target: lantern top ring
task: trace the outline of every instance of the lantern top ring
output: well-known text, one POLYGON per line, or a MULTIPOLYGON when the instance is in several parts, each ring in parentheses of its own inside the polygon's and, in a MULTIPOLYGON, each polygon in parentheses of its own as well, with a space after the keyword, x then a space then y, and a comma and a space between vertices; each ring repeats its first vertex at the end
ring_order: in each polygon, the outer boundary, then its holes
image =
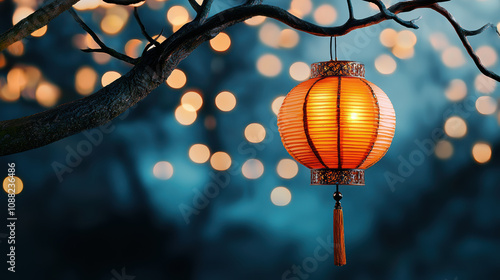
POLYGON ((364 64, 354 61, 345 61, 329 60, 331 61, 319 62, 311 64, 311 78, 325 77, 338 76, 365 78, 365 69, 364 64))

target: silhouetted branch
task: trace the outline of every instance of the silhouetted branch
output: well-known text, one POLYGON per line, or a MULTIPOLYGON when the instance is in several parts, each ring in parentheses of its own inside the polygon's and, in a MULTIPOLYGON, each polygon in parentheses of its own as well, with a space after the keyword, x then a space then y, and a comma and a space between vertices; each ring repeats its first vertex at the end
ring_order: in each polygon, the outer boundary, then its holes
MULTIPOLYGON (((468 36, 472 36, 477 35, 481 33, 490 27, 496 29, 492 24, 487 24, 480 28, 479 29, 470 31, 463 28, 460 25, 448 11, 444 8, 438 4, 434 4, 429 7, 436 11, 445 17, 451 24, 455 30, 459 38, 467 51, 469 55, 473 60, 478 69, 485 75, 497 81, 500 81, 500 76, 497 74, 487 69, 482 63, 480 59, 474 51, 467 38, 468 36)), ((500 35, 500 34, 497 29, 497 35, 500 35)))
POLYGON ((201 9, 201 6, 195 1, 197 0, 188 0, 188 1, 191 6, 196 12, 197 13, 199 13, 201 9))
POLYGON ((144 0, 103 0, 104 2, 112 4, 123 5, 130 5, 140 3, 146 1, 144 0))
POLYGON ((137 7, 134 7, 134 16, 137 22, 140 27, 141 31, 143 35, 149 42, 149 43, 154 45, 157 47, 159 47, 160 43, 158 42, 149 35, 146 30, 139 16, 138 12, 137 7))
POLYGON ((40 8, 32 14, 27 17, 16 24, 6 32, 0 35, 0 52, 6 48, 10 45, 30 35, 30 34, 48 24, 51 20, 55 18, 62 13, 67 10, 73 5, 80 0, 54 0, 54 1, 40 8))
POLYGON ((196 19, 185 25, 156 47, 149 49, 154 44, 149 41, 149 46, 140 59, 134 59, 116 52, 104 45, 93 31, 81 21, 74 11, 71 11, 75 18, 100 46, 102 50, 122 60, 135 64, 131 71, 119 79, 90 96, 58 106, 41 113, 17 119, 0 122, 0 155, 12 154, 40 147, 82 131, 107 123, 147 96, 154 89, 163 83, 177 65, 202 43, 212 38, 226 28, 255 16, 265 16, 279 21, 295 29, 319 36, 342 36, 354 30, 370 26, 391 19, 411 28, 416 28, 413 22, 399 19, 398 14, 424 8, 431 8, 443 15, 452 25, 478 68, 486 75, 500 82, 500 77, 483 66, 467 40, 467 36, 478 35, 492 25, 486 25, 476 30, 469 31, 462 28, 447 10, 437 4, 448 0, 420 0, 398 2, 387 9, 380 1, 368 1, 379 5, 380 13, 361 19, 350 17, 343 25, 332 27, 323 27, 298 18, 279 7, 259 4, 261 0, 250 0, 241 5, 223 11, 209 18, 208 17, 213 0, 205 0, 201 6, 196 19))
POLYGON ((137 59, 132 58, 113 49, 108 47, 102 42, 94 31, 92 31, 90 27, 86 25, 83 21, 76 13, 73 9, 69 9, 70 14, 72 15, 75 20, 94 40, 99 46, 102 49, 85 49, 81 51, 88 52, 97 52, 106 53, 113 57, 131 64, 135 64, 137 63, 137 59))

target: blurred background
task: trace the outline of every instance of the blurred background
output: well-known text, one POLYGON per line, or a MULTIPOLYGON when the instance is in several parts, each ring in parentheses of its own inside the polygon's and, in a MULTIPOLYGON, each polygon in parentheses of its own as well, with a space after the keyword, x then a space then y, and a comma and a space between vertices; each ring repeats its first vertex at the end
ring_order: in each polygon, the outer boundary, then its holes
MULTIPOLYGON (((0 158, 6 176, 8 162, 15 162, 17 175, 25 187, 17 197, 16 276, 22 279, 291 279, 493 279, 500 274, 500 132, 499 91, 497 83, 481 74, 463 48, 449 22, 431 10, 420 10, 402 15, 405 20, 422 16, 418 30, 407 30, 390 20, 338 38, 338 59, 362 61, 366 66, 366 78, 381 87, 393 102, 397 117, 396 135, 386 156, 366 172, 366 187, 342 187, 347 265, 335 268, 331 251, 332 231, 333 187, 309 185, 309 170, 295 162, 283 148, 276 125, 276 115, 287 91, 309 77, 310 63, 329 60, 329 39, 296 31, 272 19, 256 17, 228 29, 200 47, 181 63, 166 82, 141 102, 106 126, 81 133, 41 148, 0 158)), ((26 116, 87 96, 129 71, 132 66, 103 54, 87 54, 78 50, 97 45, 66 12, 41 29, 0 53, 0 121, 26 116)), ((141 54, 146 43, 129 7, 120 7, 93 0, 81 0, 75 7, 78 13, 106 44, 135 58, 141 54)), ((146 0, 138 9, 148 31, 162 40, 195 16, 187 1, 146 0)), ((289 10, 295 15, 323 26, 340 25, 347 19, 347 1, 301 0, 263 1, 289 10)), ((458 0, 443 4, 465 28, 475 29, 490 21, 500 29, 499 0, 458 0)), ((469 39, 485 66, 499 74, 500 39, 492 29, 469 39)), ((5 31, 40 6, 41 0, 0 0, 0 31, 5 31)), ((356 18, 377 13, 377 8, 363 1, 353 1, 356 18)), ((233 0, 216 0, 212 13, 241 3, 233 0)), ((6 227, 0 227, 1 260, 7 255, 6 227)), ((1 195, 1 206, 7 208, 7 195, 1 195)), ((0 220, 5 221, 7 211, 1 210, 0 220)), ((8 267, 2 260, 2 274, 8 267)))

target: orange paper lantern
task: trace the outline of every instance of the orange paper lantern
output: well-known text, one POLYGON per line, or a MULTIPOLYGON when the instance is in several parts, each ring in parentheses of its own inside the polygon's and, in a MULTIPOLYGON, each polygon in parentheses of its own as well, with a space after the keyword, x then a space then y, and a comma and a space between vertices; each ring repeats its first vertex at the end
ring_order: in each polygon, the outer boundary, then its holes
MULTIPOLYGON (((283 144, 292 157, 302 164, 311 169, 311 185, 340 185, 365 185, 364 170, 374 164, 384 156, 390 146, 395 130, 395 114, 392 104, 387 96, 379 87, 364 79, 364 65, 357 62, 332 60, 311 64, 311 78, 299 84, 288 93, 280 109, 278 116, 278 125, 283 144)), ((341 207, 339 202, 342 196, 338 191, 333 195, 337 202, 334 215, 338 228, 334 229, 334 242, 339 242, 343 247, 343 228, 340 236, 340 222, 343 226, 341 207)), ((345 264, 345 252, 340 251, 335 256, 336 264, 341 265, 345 264)))

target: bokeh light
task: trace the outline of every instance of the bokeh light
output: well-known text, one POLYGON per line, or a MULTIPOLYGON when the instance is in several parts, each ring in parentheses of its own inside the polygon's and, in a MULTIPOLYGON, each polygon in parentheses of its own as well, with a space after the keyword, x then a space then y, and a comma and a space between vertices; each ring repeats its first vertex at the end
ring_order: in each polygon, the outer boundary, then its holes
POLYGON ((249 142, 254 143, 258 143, 262 142, 265 138, 266 134, 266 130, 265 129, 261 124, 257 123, 251 123, 245 128, 244 133, 245 137, 249 142))
POLYGON ((105 87, 121 77, 121 74, 115 71, 108 71, 102 76, 101 81, 102 86, 105 87))
POLYGON ((294 80, 299 81, 303 81, 308 79, 310 75, 310 70, 309 65, 303 62, 294 62, 290 67, 289 71, 290 75, 294 80))
POLYGON ((266 17, 262 16, 255 16, 251 18, 244 21, 247 24, 251 26, 256 26, 261 24, 265 21, 266 17))
POLYGON ((203 103, 203 100, 201 96, 198 92, 193 91, 189 91, 184 94, 181 99, 181 103, 184 108, 185 109, 189 111, 198 111, 201 107, 203 103))
POLYGON ((210 40, 210 45, 212 48, 214 50, 218 52, 224 52, 228 50, 231 44, 231 40, 228 34, 222 32, 217 35, 217 36, 210 40))
POLYGON ((280 42, 281 30, 278 26, 278 25, 272 22, 267 22, 266 24, 262 25, 259 31, 259 37, 262 43, 263 43, 268 46, 276 48, 278 47, 280 42))
POLYGON ((441 140, 437 142, 435 148, 435 155, 440 159, 444 160, 448 159, 452 156, 454 151, 453 146, 449 141, 445 140, 441 140))
POLYGON ((31 32, 31 36, 36 37, 42 37, 47 31, 47 26, 44 26, 40 28, 32 33, 31 32))
POLYGON ((136 58, 140 55, 139 50, 140 52, 141 47, 143 47, 143 43, 141 40, 137 39, 130 39, 125 45, 125 49, 124 47, 125 53, 125 54, 131 57, 136 58))
POLYGON ((75 3, 73 7, 77 10, 83 11, 84 10, 89 10, 96 9, 101 3, 101 1, 99 0, 80 0, 76 4, 75 3))
POLYGON ((289 29, 283 29, 280 33, 279 42, 279 46, 285 48, 294 48, 298 44, 300 39, 299 35, 295 30, 289 29))
POLYGON ((480 46, 476 51, 477 56, 479 57, 482 63, 485 67, 490 67, 496 64, 496 62, 498 57, 497 53, 492 47, 488 46, 480 46))
POLYGON ((497 82, 481 73, 476 76, 474 83, 475 89, 481 93, 488 94, 490 94, 494 92, 496 88, 497 84, 497 82))
POLYGON ((381 74, 388 75, 394 73, 397 67, 397 64, 395 60, 390 56, 386 54, 381 54, 383 55, 378 56, 375 61, 375 67, 381 74))
POLYGON ((227 153, 219 151, 213 154, 210 159, 210 163, 212 167, 216 170, 220 171, 224 171, 230 168, 231 164, 231 158, 227 153))
POLYGON ((285 179, 290 179, 296 176, 298 172, 298 166, 296 162, 294 160, 290 159, 282 159, 278 164, 276 170, 279 176, 285 179))
POLYGON ((17 195, 23 191, 24 187, 23 181, 18 177, 16 176, 12 176, 14 177, 7 176, 3 181, 3 188, 6 193, 11 194, 12 194, 12 191, 8 191, 13 189, 14 195, 15 193, 17 195), (14 184, 14 186, 9 186, 9 184, 14 184), (13 182, 11 182, 12 179, 16 180, 13 182))
POLYGON ((275 98, 272 103, 271 108, 275 115, 278 115, 280 109, 283 102, 285 98, 285 96, 280 96, 276 98, 275 98))
POLYGON ((257 68, 259 72, 263 75, 267 77, 274 77, 276 76, 280 73, 282 69, 282 65, 281 61, 277 56, 270 54, 265 54, 260 57, 257 61, 257 68))
POLYGON ((201 144, 195 144, 190 147, 189 152, 189 158, 194 162, 199 164, 204 163, 208 161, 210 157, 210 152, 209 148, 205 145, 201 144))
POLYGON ((155 164, 153 169, 153 173, 155 177, 162 180, 166 180, 170 179, 173 175, 174 171, 172 164, 166 161, 160 161, 155 164))
POLYGON ((256 179, 262 176, 262 175, 264 171, 264 166, 261 161, 260 161, 256 159, 248 159, 242 166, 242 172, 243 176, 249 179, 256 179))
POLYGON ((461 138, 465 136, 467 132, 467 126, 464 120, 461 118, 457 116, 453 116, 449 118, 448 118, 445 123, 444 128, 447 135, 454 138, 461 138))
POLYGON ((18 41, 14 43, 7 47, 7 50, 11 55, 16 56, 22 56, 24 53, 24 45, 22 41, 18 41))
POLYGON ((217 95, 215 99, 215 103, 218 109, 222 111, 227 112, 233 110, 236 105, 236 97, 230 92, 226 91, 222 91, 217 95))
POLYGON ((395 46, 397 42, 398 37, 398 33, 394 29, 388 28, 382 31, 379 36, 379 39, 382 45, 386 47, 391 48, 395 46))
POLYGON ((17 8, 16 8, 14 12, 12 17, 12 21, 13 25, 15 25, 22 20, 33 13, 35 11, 31 8, 26 6, 21 6, 17 8))
POLYGON ((472 154, 475 161, 481 164, 488 162, 491 158, 492 153, 492 149, 488 143, 481 142, 479 142, 473 145, 472 154))
POLYGON ((289 204, 291 200, 292 196, 290 191, 287 188, 283 187, 277 187, 272 190, 270 197, 273 204, 277 206, 285 206, 289 204))
POLYGON ((173 6, 168 10, 167 15, 167 20, 174 26, 181 26, 188 22, 189 20, 189 14, 187 10, 187 9, 182 6, 176 5, 177 6, 173 6))
POLYGON ((36 90, 35 94, 37 102, 41 105, 45 107, 51 107, 57 104, 57 102, 59 99, 61 95, 60 89, 56 86, 48 82, 43 81, 39 84, 36 90))
POLYGON ((171 73, 166 82, 171 88, 175 89, 179 89, 183 87, 186 83, 187 82, 187 78, 184 72, 178 69, 174 69, 171 73))
POLYGON ((497 104, 496 100, 489 96, 482 96, 477 99, 475 104, 477 111, 481 114, 486 115, 494 114, 497 108, 497 104))
POLYGON ((403 30, 397 33, 397 45, 398 45, 404 48, 410 48, 414 47, 417 42, 417 38, 415 34, 412 31, 408 30, 403 30))
POLYGON ((336 21, 337 17, 337 13, 336 9, 332 6, 328 4, 323 4, 318 7, 315 11, 313 17, 317 24, 322 25, 330 25, 334 23, 336 21))
POLYGON ((445 96, 451 101, 459 101, 465 98, 467 94, 467 86, 465 82, 463 80, 459 79, 453 79, 449 84, 446 90, 445 91, 445 96))
POLYGON ((197 112, 193 110, 188 110, 182 105, 177 107, 174 114, 176 119, 180 124, 185 125, 191 125, 196 120, 197 116, 197 112))
POLYGON ((455 46, 450 46, 452 47, 447 47, 443 52, 441 57, 443 62, 446 66, 451 68, 455 68, 463 66, 466 62, 461 49, 455 46))
POLYGON ((290 12, 296 16, 300 18, 301 18, 309 14, 312 10, 313 5, 311 1, 312 0, 292 0, 290 6, 290 12))
POLYGON ((98 79, 98 75, 96 71, 92 68, 87 66, 80 67, 77 71, 75 78, 75 88, 78 93, 85 96, 91 94, 94 90, 98 79))

